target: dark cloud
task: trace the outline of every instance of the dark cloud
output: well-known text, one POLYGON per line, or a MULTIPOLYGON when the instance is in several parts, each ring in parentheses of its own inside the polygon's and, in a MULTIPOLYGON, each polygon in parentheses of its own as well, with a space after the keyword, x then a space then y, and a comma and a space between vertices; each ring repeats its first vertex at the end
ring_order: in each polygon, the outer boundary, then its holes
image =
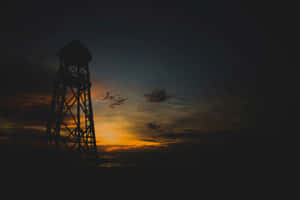
POLYGON ((251 106, 249 106, 247 98, 222 94, 218 92, 217 94, 208 96, 208 95, 193 99, 194 103, 180 108, 178 114, 174 117, 167 121, 169 122, 164 126, 164 130, 169 129, 163 132, 167 132, 170 130, 176 132, 184 130, 185 133, 194 132, 195 128, 196 129, 202 132, 210 132, 227 131, 231 131, 243 128, 250 128, 255 126, 255 120, 254 118, 255 110, 254 106, 251 111, 251 106))
POLYGON ((147 100, 148 102, 157 103, 163 102, 167 100, 167 99, 171 97, 172 96, 168 96, 165 89, 162 89, 156 88, 149 94, 145 94, 144 96, 147 100))
POLYGON ((4 86, 0 94, 6 96, 10 95, 13 96, 16 94, 25 93, 51 93, 55 74, 55 71, 46 68, 40 65, 32 63, 27 59, 23 57, 16 56, 2 55, 0 63, 0 85, 4 86))
POLYGON ((236 131, 223 131, 209 132, 205 132, 198 130, 196 130, 188 129, 188 131, 184 130, 183 132, 177 133, 167 133, 159 135, 158 137, 162 138, 171 139, 182 139, 186 141, 188 140, 192 140, 197 143, 206 143, 208 142, 203 140, 207 140, 207 138, 210 138, 210 140, 215 140, 213 141, 217 142, 221 140, 225 137, 231 136, 238 135, 238 132, 236 131))
POLYGON ((225 110, 221 110, 217 112, 214 112, 210 110, 206 111, 196 110, 188 115, 179 118, 171 122, 168 126, 175 129, 184 127, 189 128, 194 128, 199 129, 203 131, 207 131, 211 132, 220 131, 233 130, 241 128, 241 121, 245 114, 243 113, 239 113, 239 111, 234 112, 230 109, 237 109, 231 106, 233 105, 228 105, 225 110))
POLYGON ((5 55, 1 55, 0 66, 0 84, 4 86, 1 92, 0 105, 0 116, 10 122, 16 123, 19 127, 24 126, 35 126, 44 125, 46 120, 48 119, 48 107, 50 103, 54 77, 55 73, 52 71, 40 65, 31 63, 28 59, 22 57, 5 55))
POLYGON ((193 133, 168 133, 170 134, 165 134, 161 135, 162 138, 175 139, 195 139, 201 137, 201 134, 193 133))
POLYGON ((2 103, 0 106, 0 118, 3 118, 10 122, 16 123, 16 127, 29 126, 44 126, 49 118, 49 108, 50 102, 48 96, 46 101, 43 99, 44 97, 37 94, 30 94, 31 98, 27 99, 22 95, 17 95, 14 97, 8 97, 4 102, 4 98, 2 98, 2 103))
POLYGON ((128 98, 124 98, 119 96, 118 97, 114 97, 113 99, 114 103, 110 104, 109 107, 109 108, 113 109, 117 106, 123 105, 128 98))
POLYGON ((97 101, 104 102, 105 102, 109 101, 114 100, 115 96, 112 96, 109 91, 107 91, 105 96, 103 98, 99 99, 97 99, 97 101))
POLYGON ((147 126, 149 129, 156 130, 160 129, 160 125, 157 124, 153 122, 149 123, 148 122, 147 126))
POLYGON ((158 142, 158 140, 154 139, 142 139, 142 141, 151 142, 158 142))
POLYGON ((105 96, 102 98, 101 99, 97 99, 97 101, 104 102, 113 102, 111 103, 110 103, 108 107, 112 109, 113 109, 117 106, 119 106, 125 103, 125 102, 128 98, 121 97, 120 95, 112 95, 111 92, 107 91, 105 96))

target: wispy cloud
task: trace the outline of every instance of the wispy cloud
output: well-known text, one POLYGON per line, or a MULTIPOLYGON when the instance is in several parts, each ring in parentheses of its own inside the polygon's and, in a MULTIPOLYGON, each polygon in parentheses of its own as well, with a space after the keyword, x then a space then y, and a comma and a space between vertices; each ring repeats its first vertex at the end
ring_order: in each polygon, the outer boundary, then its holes
POLYGON ((171 97, 172 96, 167 95, 166 90, 164 89, 155 88, 150 94, 145 94, 144 96, 148 102, 157 103, 163 102, 167 100, 167 99, 171 97))
POLYGON ((114 100, 115 97, 111 95, 109 91, 107 91, 105 96, 102 98, 97 99, 97 101, 103 102, 107 102, 113 100, 114 100))
POLYGON ((114 97, 113 100, 114 102, 113 103, 109 105, 109 108, 113 109, 117 106, 119 106, 125 103, 125 101, 129 98, 125 98, 118 96, 119 97, 114 97))
POLYGON ((112 109, 113 109, 117 106, 123 105, 128 98, 121 97, 121 96, 117 94, 118 95, 112 95, 110 91, 106 91, 106 93, 104 97, 98 98, 97 99, 98 102, 109 102, 111 103, 107 106, 112 109))
POLYGON ((147 126, 149 129, 156 130, 160 129, 160 125, 157 124, 153 122, 149 123, 147 123, 147 126))

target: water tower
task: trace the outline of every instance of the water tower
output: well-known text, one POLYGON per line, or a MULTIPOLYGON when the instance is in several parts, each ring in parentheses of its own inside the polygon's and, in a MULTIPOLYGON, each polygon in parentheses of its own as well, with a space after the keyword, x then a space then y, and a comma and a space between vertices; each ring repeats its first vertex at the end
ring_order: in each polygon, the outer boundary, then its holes
POLYGON ((57 55, 59 58, 60 63, 55 82, 51 106, 51 112, 47 126, 47 134, 49 138, 49 142, 58 146, 62 146, 62 145, 68 149, 83 152, 96 152, 96 143, 91 96, 91 85, 88 65, 92 58, 92 57, 88 49, 77 40, 75 40, 70 43, 58 51, 57 55))

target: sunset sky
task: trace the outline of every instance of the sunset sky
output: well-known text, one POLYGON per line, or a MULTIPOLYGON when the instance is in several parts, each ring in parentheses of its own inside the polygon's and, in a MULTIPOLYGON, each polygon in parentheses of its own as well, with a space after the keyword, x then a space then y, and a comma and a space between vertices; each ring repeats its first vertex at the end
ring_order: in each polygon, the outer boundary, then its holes
MULTIPOLYGON (((287 49, 289 38, 279 39, 288 31, 291 35, 296 34, 290 26, 297 15, 290 12, 283 18, 277 13, 284 12, 288 8, 275 3, 264 3, 229 1, 198 1, 194 3, 187 1, 119 1, 110 3, 101 1, 84 1, 68 3, 52 1, 23 1, 17 7, 7 4, 2 19, 1 54, 1 77, 2 93, 0 108, 0 130, 7 133, 44 131, 52 93, 54 76, 59 66, 56 54, 59 49, 74 39, 80 40, 90 51, 93 57, 89 66, 92 82, 92 96, 97 144, 108 151, 133 148, 164 147, 175 144, 197 142, 203 135, 242 134, 259 126, 259 119, 263 117, 267 89, 275 79, 276 67, 287 63, 286 59, 291 55, 287 49), (117 102, 109 97, 121 97, 123 101, 117 102), (269 72, 270 67, 274 67, 272 73, 269 72)), ((269 88, 269 92, 276 92, 269 88)), ((258 134, 250 131, 254 135, 258 134)))

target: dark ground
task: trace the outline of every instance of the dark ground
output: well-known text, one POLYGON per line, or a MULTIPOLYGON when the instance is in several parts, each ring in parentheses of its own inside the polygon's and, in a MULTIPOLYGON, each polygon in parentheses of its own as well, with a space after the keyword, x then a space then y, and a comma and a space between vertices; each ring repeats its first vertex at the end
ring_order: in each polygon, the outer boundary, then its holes
POLYGON ((1 134, 0 153, 1 151, 1 167, 11 169, 28 168, 51 169, 63 169, 100 166, 113 167, 161 168, 201 168, 205 170, 238 170, 245 169, 249 170, 264 169, 270 170, 275 169, 285 164, 286 156, 283 149, 284 145, 284 141, 280 140, 279 134, 274 136, 246 134, 242 135, 226 134, 225 133, 212 135, 203 135, 193 142, 174 144, 170 144, 168 147, 152 149, 119 151, 107 152, 99 152, 100 162, 89 162, 81 157, 78 153, 72 152, 59 151, 52 146, 48 146, 46 138, 32 134, 21 135, 13 134, 15 135, 1 134))
POLYGON ((57 169, 84 167, 90 167, 94 165, 81 158, 78 153, 59 150, 52 146, 47 144, 47 138, 38 135, 32 134, 15 134, 11 135, 7 134, 0 134, 1 140, 0 146, 1 158, 1 167, 12 169, 11 168, 21 169, 22 168, 57 169))

